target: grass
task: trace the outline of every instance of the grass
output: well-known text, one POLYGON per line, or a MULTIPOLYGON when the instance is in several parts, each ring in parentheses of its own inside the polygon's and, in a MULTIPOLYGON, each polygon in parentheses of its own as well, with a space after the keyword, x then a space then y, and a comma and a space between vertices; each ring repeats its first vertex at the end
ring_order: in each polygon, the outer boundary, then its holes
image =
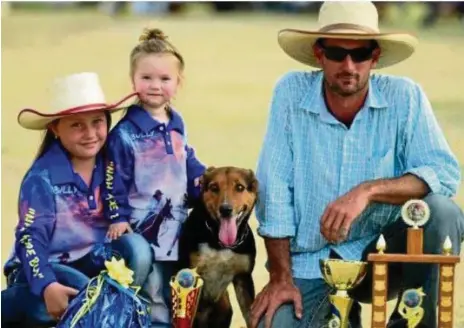
MULTIPOLYGON (((2 19, 2 216, 2 265, 10 252, 13 242, 13 230, 17 221, 16 204, 19 184, 35 153, 40 140, 40 133, 21 129, 16 122, 17 113, 24 107, 45 108, 48 103, 47 86, 53 78, 79 71, 94 71, 99 74, 109 102, 131 91, 128 75, 129 54, 143 28, 148 25, 160 27, 180 49, 187 63, 185 84, 175 102, 187 124, 190 141, 203 162, 213 165, 232 165, 255 168, 267 121, 268 107, 273 86, 278 78, 287 71, 307 68, 287 57, 277 46, 276 33, 281 27, 310 28, 316 26, 316 21, 303 15, 291 16, 284 15, 256 14, 210 16, 199 11, 180 17, 110 18, 86 11, 76 13, 65 11, 59 14, 44 12, 36 13, 28 11, 11 15, 2 19)), ((461 86, 464 66, 458 64, 464 54, 463 34, 448 26, 432 31, 417 31, 421 40, 417 53, 409 60, 382 72, 409 76, 421 84, 430 98, 436 114, 451 147, 464 164, 464 149, 461 142, 464 136, 464 103, 461 86)), ((456 283, 455 326, 464 327, 464 285, 460 279, 463 275, 464 267, 458 266, 456 283)), ((261 238, 257 238, 258 244, 258 257, 254 277, 258 291, 267 282, 268 276, 264 268, 265 252, 261 238)), ((234 299, 234 328, 244 324, 234 299)), ((460 205, 464 206, 464 195, 462 186, 456 199, 460 205)), ((365 326, 370 322, 370 308, 364 312, 365 326)), ((251 223, 256 229, 256 219, 251 223)))

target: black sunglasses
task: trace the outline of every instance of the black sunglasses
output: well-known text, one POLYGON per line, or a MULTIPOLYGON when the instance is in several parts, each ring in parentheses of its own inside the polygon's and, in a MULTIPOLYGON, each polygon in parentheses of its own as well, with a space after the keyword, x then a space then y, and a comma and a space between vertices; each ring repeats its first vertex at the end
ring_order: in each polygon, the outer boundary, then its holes
POLYGON ((362 47, 351 49, 347 49, 340 47, 333 47, 320 45, 327 59, 338 62, 342 62, 349 54, 353 62, 358 63, 371 59, 375 48, 371 47, 362 47))

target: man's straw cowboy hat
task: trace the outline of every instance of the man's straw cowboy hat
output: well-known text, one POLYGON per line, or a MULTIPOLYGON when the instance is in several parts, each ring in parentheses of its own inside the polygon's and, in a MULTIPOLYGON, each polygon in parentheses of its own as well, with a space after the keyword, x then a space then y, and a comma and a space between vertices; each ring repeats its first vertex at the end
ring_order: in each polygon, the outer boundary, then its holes
POLYGON ((48 108, 43 111, 28 108, 21 110, 18 116, 18 121, 21 126, 27 129, 38 130, 46 129, 51 122, 57 119, 76 114, 107 110, 111 112, 124 108, 123 104, 136 95, 135 92, 112 104, 107 103, 97 74, 90 72, 83 72, 63 77, 55 80, 50 88, 51 96, 51 102, 48 108))
POLYGON ((371 2, 367 1, 359 2, 331 1, 324 3, 321 7, 319 12, 318 23, 319 27, 317 31, 310 31, 291 29, 285 29, 280 31, 278 35, 278 42, 282 49, 291 57, 298 61, 313 67, 320 68, 313 51, 313 46, 316 41, 321 38, 364 40, 376 40, 381 49, 381 54, 378 62, 376 68, 382 68, 396 64, 406 59, 412 55, 418 42, 414 36, 403 33, 380 33, 378 25, 378 13, 376 7, 371 2))

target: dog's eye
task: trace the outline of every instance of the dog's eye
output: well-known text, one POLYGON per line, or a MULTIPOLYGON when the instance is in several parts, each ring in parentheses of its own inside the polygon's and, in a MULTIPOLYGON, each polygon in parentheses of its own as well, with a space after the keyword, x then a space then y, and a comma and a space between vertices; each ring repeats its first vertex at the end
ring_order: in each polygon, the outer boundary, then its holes
POLYGON ((210 186, 209 184, 209 189, 210 191, 215 193, 219 192, 219 188, 217 184, 211 184, 210 186))
POLYGON ((245 187, 241 184, 237 184, 235 188, 237 192, 243 192, 245 189, 245 187))

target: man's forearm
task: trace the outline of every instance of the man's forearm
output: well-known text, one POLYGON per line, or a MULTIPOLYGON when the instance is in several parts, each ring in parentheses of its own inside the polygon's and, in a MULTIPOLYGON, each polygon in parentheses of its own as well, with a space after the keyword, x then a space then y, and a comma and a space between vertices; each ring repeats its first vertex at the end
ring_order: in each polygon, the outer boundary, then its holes
POLYGON ((278 239, 265 237, 264 240, 268 256, 269 262, 270 280, 273 281, 291 280, 292 276, 290 254, 290 245, 289 238, 280 238, 278 239))
POLYGON ((429 187, 424 181, 412 174, 407 174, 399 178, 389 179, 382 179, 365 182, 359 186, 368 190, 370 202, 384 203, 396 205, 400 205, 413 198, 420 199, 426 196, 430 191, 429 187))

